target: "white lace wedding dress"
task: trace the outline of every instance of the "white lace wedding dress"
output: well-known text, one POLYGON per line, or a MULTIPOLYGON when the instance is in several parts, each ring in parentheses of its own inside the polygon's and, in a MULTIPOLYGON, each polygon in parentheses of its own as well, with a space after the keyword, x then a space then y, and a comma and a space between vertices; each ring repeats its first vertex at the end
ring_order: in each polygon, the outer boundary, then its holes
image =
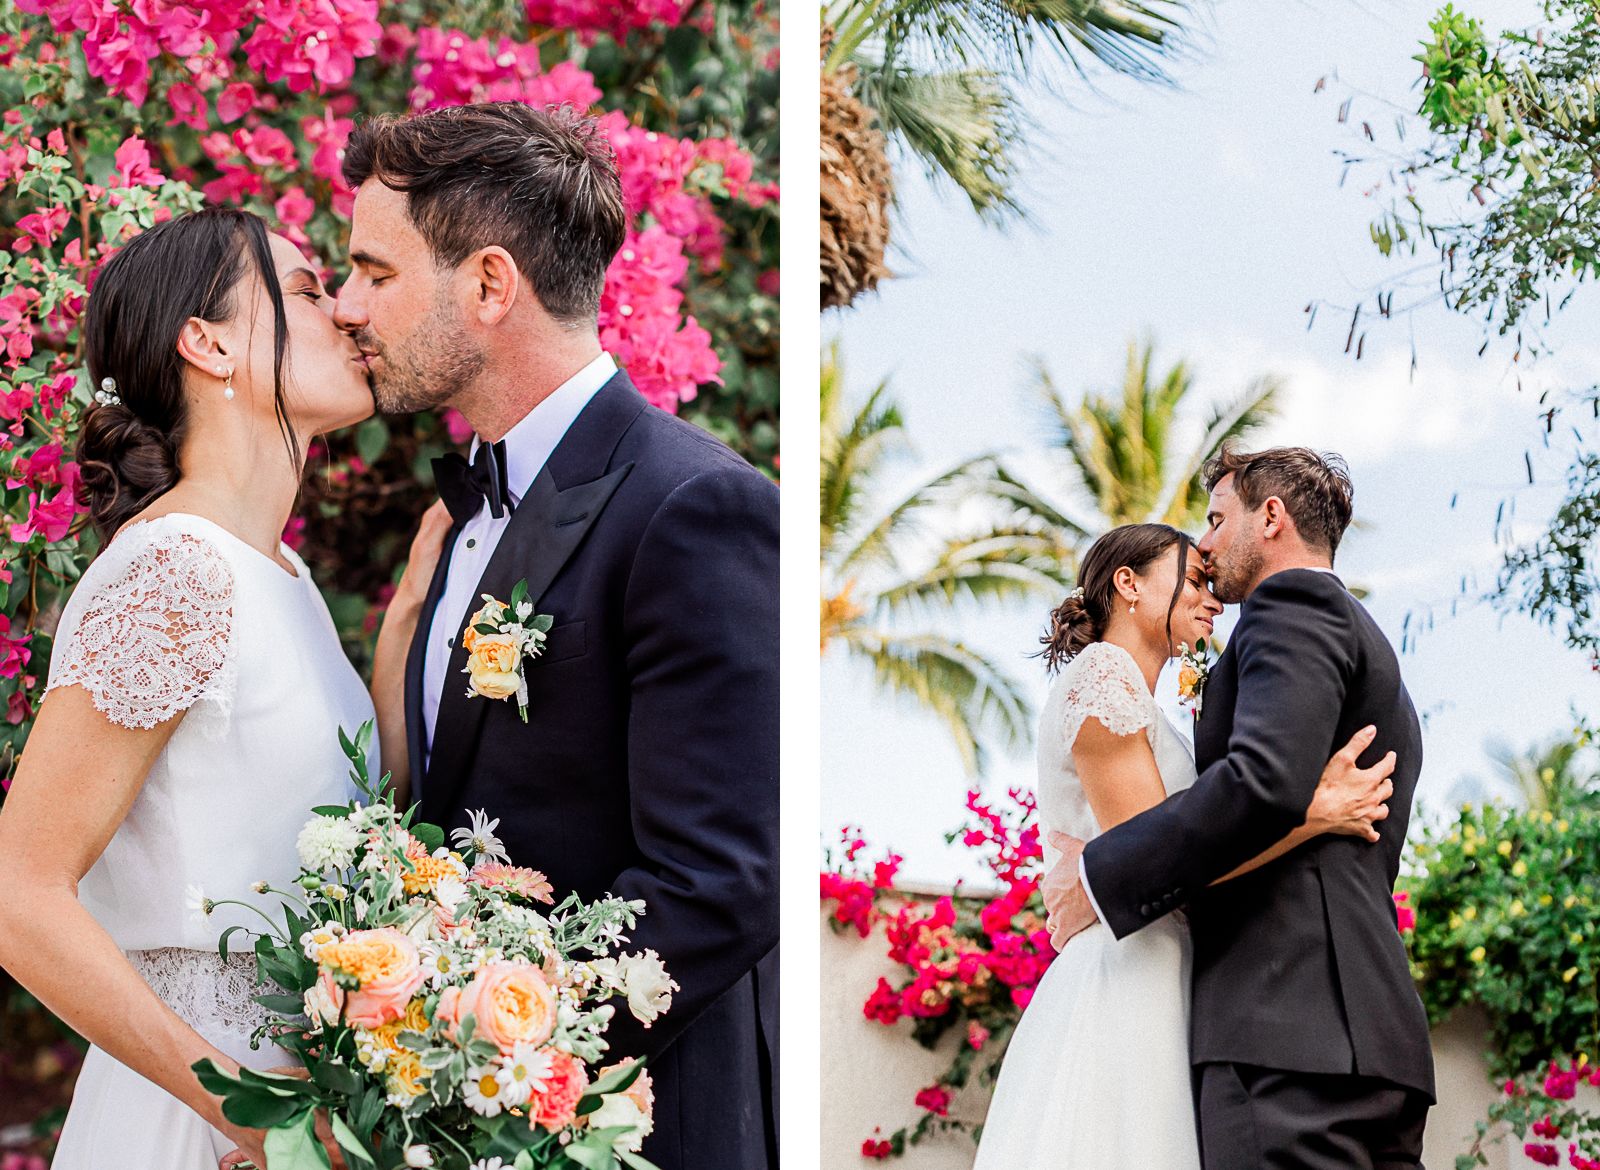
MULTIPOLYGON (((1009 1044, 984 1127, 974 1170, 1114 1170, 1125 1167, 1200 1170, 1189 1062, 1190 947, 1186 924, 1179 915, 1171 915, 1120 941, 1098 922, 1071 940, 1044 975, 1009 1044)), ((1086 719, 1096 719, 1117 735, 1146 734, 1168 794, 1190 786, 1196 778, 1191 746, 1159 710, 1132 656, 1116 645, 1095 642, 1073 659, 1055 681, 1042 711, 1038 736, 1039 814, 1042 827, 1090 841, 1100 832, 1074 767, 1070 750, 1086 719)), ((1046 844, 1046 867, 1060 856, 1046 844)))
MULTIPOLYGON (((313 806, 348 800, 347 766, 337 735, 374 717, 370 696, 342 650, 328 609, 302 561, 285 547, 298 576, 207 519, 171 514, 125 527, 90 566, 69 600, 56 632, 48 690, 80 685, 112 723, 148 728, 187 710, 106 850, 79 885, 80 900, 117 942, 160 998, 220 1050, 256 1069, 293 1063, 286 1053, 266 1045, 252 1051, 249 1037, 261 1018, 249 938, 234 934, 227 963, 218 954, 219 933, 236 923, 260 930, 266 923, 240 907, 221 907, 205 918, 195 904, 199 897, 252 899, 251 884, 264 879, 283 889, 296 875, 296 837, 313 806)), ((211 1170, 234 1145, 183 1103, 97 1048, 90 1049, 78 1081, 52 1170, 211 1170)))

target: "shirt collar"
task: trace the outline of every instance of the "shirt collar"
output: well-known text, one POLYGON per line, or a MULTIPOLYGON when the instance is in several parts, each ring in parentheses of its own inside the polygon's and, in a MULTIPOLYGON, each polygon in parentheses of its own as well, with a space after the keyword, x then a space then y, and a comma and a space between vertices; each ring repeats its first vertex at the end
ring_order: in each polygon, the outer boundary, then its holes
MULTIPOLYGON (((611 355, 602 352, 538 404, 507 433, 504 439, 508 489, 513 504, 520 503, 522 495, 533 482, 574 422, 597 392, 616 374, 618 368, 611 355)), ((476 454, 481 441, 474 437, 468 459, 476 454)))

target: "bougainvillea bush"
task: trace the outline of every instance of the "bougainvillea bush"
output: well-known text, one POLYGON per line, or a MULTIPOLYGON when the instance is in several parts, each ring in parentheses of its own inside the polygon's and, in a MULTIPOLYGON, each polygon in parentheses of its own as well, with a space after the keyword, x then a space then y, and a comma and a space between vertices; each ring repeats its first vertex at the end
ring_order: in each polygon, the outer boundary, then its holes
MULTIPOLYGON (((615 147, 633 220, 602 297, 601 339, 652 402, 708 428, 770 474, 777 466, 777 10, 768 0, 134 0, 17 0, 0 6, 0 476, 0 795, 23 747, 48 669, 52 629, 62 601, 95 549, 74 496, 76 431, 92 391, 82 367, 80 316, 100 265, 136 232, 209 201, 258 211, 311 255, 334 286, 342 279, 352 194, 340 179, 341 149, 358 118, 480 100, 568 103, 598 116, 615 147)), ((430 459, 468 437, 460 419, 449 414, 373 420, 313 446, 306 488, 286 536, 311 563, 354 658, 363 664, 418 517, 432 496, 430 459)), ((0 1007, 26 1017, 29 1002, 0 975, 0 1007)), ((22 1099, 2 1058, 7 1103, 22 1099)), ((0 1130, 18 1119, 0 1104, 0 1130)))
MULTIPOLYGON (((1511 1133, 1529 1145, 1529 1156, 1585 1170, 1600 1170, 1600 1117, 1573 1101, 1575 1085, 1600 1083, 1589 1062, 1600 1058, 1600 916, 1600 795, 1580 785, 1550 809, 1525 812, 1497 804, 1464 807, 1451 822, 1418 831, 1395 896, 1397 925, 1407 940, 1415 981, 1431 1022, 1439 1023, 1463 1006, 1476 1005, 1489 1019, 1490 1074, 1503 1084, 1504 1098, 1482 1123, 1478 1145, 1460 1157, 1458 1168, 1487 1164, 1484 1148, 1511 1133)), ((962 1039, 946 1072, 916 1094, 917 1120, 888 1134, 864 1136, 862 1154, 876 1160, 896 1156, 934 1132, 962 1131, 977 1136, 982 1129, 948 1114, 954 1092, 973 1081, 992 1086, 1011 1034, 1053 957, 1037 887, 1043 875, 1035 802, 1029 792, 1014 789, 1000 809, 969 792, 969 823, 948 838, 978 851, 999 882, 999 892, 979 898, 957 891, 930 904, 896 892, 899 855, 872 856, 860 832, 847 829, 825 862, 820 890, 835 929, 866 937, 883 925, 890 959, 902 969, 894 979, 880 979, 862 1007, 867 1019, 889 1027, 908 1020, 910 1038, 931 1049, 952 1032, 962 1039)))
POLYGON ((1003 805, 987 802, 975 790, 967 795, 968 822, 948 838, 978 852, 999 884, 999 892, 980 898, 957 892, 932 903, 896 898, 892 889, 901 858, 891 853, 872 862, 861 834, 847 829, 821 877, 821 897, 834 903, 833 926, 867 937, 880 922, 885 928, 891 960, 905 968, 894 982, 881 978, 863 1008, 867 1019, 888 1027, 909 1020, 911 1037, 930 1050, 952 1031, 962 1038, 950 1065, 936 1082, 915 1094, 919 1119, 883 1138, 875 1134, 863 1141, 862 1154, 876 1159, 900 1154, 932 1133, 976 1129, 948 1112, 954 1093, 973 1081, 992 1086, 1012 1031, 1054 955, 1044 923, 1044 907, 1038 892, 1042 860, 1034 797, 1024 789, 1012 789, 1003 805))

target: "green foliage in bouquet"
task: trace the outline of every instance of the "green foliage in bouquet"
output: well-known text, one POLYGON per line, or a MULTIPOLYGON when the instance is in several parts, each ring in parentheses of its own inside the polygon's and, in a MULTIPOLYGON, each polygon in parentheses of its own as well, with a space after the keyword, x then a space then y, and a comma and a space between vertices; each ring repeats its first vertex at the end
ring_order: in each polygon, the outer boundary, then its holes
MULTIPOLYGON (((509 865, 482 814, 447 847, 443 829, 396 811, 386 777, 375 785, 367 772, 370 722, 352 739, 340 733, 362 801, 318 807, 298 838, 301 866, 296 889, 254 888, 280 898, 282 925, 253 905, 269 928, 260 934, 234 924, 222 934, 218 950, 225 960, 234 935, 251 933, 259 982, 272 990, 255 997, 269 1015, 255 1035, 291 1053, 307 1071, 307 1079, 243 1069, 231 1075, 207 1059, 193 1066, 205 1088, 223 1098, 223 1113, 235 1124, 268 1130, 265 1148, 273 1170, 327 1170, 330 1161, 314 1127, 320 1113, 353 1170, 385 1170, 420 1165, 466 1170, 498 1157, 511 1170, 652 1170, 637 1151, 652 1127, 649 1079, 639 1061, 599 1068, 614 996, 625 996, 634 1014, 647 1022, 669 1007, 673 985, 653 953, 623 955, 618 948, 644 904, 610 897, 586 904, 575 893, 556 903, 541 873, 509 865)), ((250 902, 214 901, 204 911, 250 902)))
POLYGON ((1500 1079, 1525 1073, 1557 1054, 1600 1053, 1600 1004, 1595 983, 1600 974, 1600 926, 1595 911, 1600 898, 1600 805, 1578 802, 1569 807, 1521 812, 1500 805, 1468 806, 1444 829, 1425 829, 1411 852, 1418 873, 1402 879, 1401 889, 1416 917, 1409 941, 1414 976, 1431 1021, 1438 1023, 1462 1005, 1477 1004, 1489 1016, 1491 1072, 1500 1079))

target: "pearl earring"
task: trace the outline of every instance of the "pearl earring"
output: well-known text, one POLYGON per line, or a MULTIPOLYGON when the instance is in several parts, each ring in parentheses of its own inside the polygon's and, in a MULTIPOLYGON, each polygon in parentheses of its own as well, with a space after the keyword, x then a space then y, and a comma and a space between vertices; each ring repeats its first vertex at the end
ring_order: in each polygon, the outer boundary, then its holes
POLYGON ((227 380, 224 389, 224 395, 225 399, 230 401, 234 399, 235 393, 232 383, 233 372, 230 368, 226 375, 227 380))
POLYGON ((1137 601, 1135 600, 1129 607, 1129 613, 1131 614, 1136 611, 1137 601))

